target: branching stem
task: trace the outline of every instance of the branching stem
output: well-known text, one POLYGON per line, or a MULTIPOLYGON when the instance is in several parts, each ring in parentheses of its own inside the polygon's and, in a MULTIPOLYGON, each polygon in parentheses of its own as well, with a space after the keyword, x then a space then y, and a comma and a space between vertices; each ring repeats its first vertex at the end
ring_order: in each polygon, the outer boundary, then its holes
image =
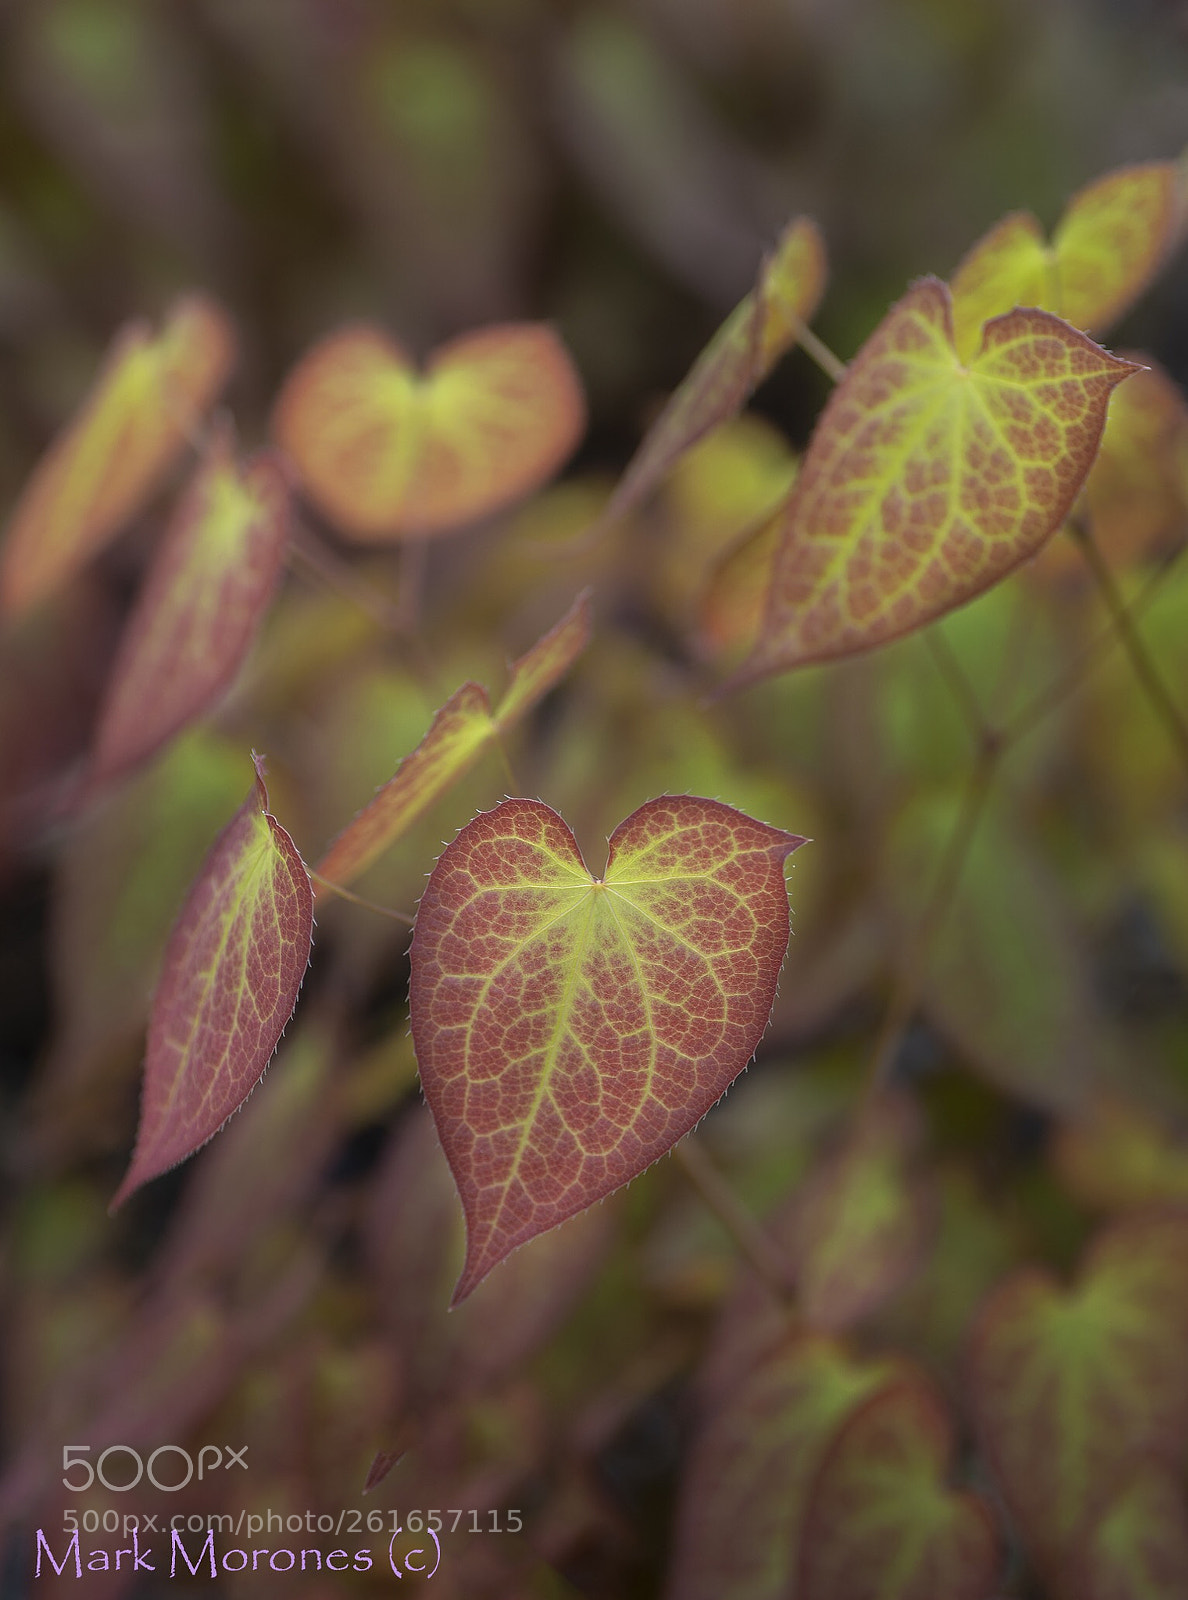
POLYGON ((780 1304, 790 1305, 793 1299, 792 1273, 783 1253, 742 1202, 735 1191, 695 1138, 684 1138, 675 1145, 673 1153, 691 1184, 734 1241, 740 1252, 780 1304))
POLYGON ((1094 539, 1087 521, 1081 518, 1070 518, 1067 527, 1078 545, 1111 618, 1111 622, 1129 658, 1133 670, 1153 709, 1163 723, 1188 770, 1188 725, 1153 661, 1109 569, 1094 539))

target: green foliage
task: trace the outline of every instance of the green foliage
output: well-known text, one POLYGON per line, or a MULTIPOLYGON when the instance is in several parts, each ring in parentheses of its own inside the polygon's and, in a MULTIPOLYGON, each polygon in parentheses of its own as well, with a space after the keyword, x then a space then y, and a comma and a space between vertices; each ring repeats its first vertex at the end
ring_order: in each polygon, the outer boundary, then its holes
MULTIPOLYGON (((37 1527, 60 1554, 64 1505, 80 1514, 159 1515, 163 1490, 61 1486, 62 1450, 241 1444, 250 1472, 204 1477, 174 1504, 225 1518, 301 1517, 303 1544, 371 1552, 334 1584, 366 1596, 433 1534, 441 1595, 607 1600, 1176 1600, 1188 1592, 1188 627, 1188 402, 1163 313, 1188 209, 1183 162, 1132 159, 1143 118, 1111 66, 1129 39, 1050 7, 732 4, 550 7, 542 0, 417 5, 43 0, 0 21, 22 88, 2 113, 13 192, 0 195, 0 484, 9 506, 0 559, 0 1015, 10 1208, 0 1238, 11 1272, 0 1527, 27 1572, 37 1527), (1068 116, 1091 105, 1096 142, 1082 151, 1068 116)), ((255 1593, 230 1562, 215 1574, 219 1594, 255 1593)))

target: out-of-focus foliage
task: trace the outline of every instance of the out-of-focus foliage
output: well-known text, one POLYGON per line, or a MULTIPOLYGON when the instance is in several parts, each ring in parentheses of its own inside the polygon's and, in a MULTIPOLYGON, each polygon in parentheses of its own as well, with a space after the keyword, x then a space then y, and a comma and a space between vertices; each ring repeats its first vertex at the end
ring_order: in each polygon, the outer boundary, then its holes
MULTIPOLYGON (((91 1593, 154 1593, 88 1555, 130 1544, 111 1517, 182 1514, 192 1561, 214 1515, 218 1595, 379 1593, 438 1508, 442 1565, 423 1591, 458 1600, 940 1600, 1178 1600, 1187 1592, 1188 1240, 1188 304, 1183 267, 1188 30, 1174 6, 881 0, 14 0, 0 9, 0 1149, 4 1573, 24 1592, 40 1527, 61 1562, 75 1508, 91 1593), (507 1257, 451 1312, 466 1228, 409 1038, 409 922, 445 844, 510 793, 552 806, 596 871, 620 821, 661 794, 705 796, 810 841, 788 863, 793 937, 758 1056, 673 1157, 507 1257), (248 1472, 217 1470, 178 1489, 62 1486, 64 1446, 247 1450, 248 1472), (1090 539, 1133 623, 1124 643, 1085 555, 1090 539), (134 1146, 147 1038, 146 1139, 118 1214, 107 1215, 134 1146), (991 372, 1005 314, 1029 399, 991 372), (301 1566, 300 1548, 370 1550, 369 1569, 301 1566), (747 661, 817 663, 722 694, 747 661), (269 797, 243 803, 254 751, 267 758, 269 797), (295 1570, 252 1570, 250 1556, 289 1543, 295 1570), (841 578, 856 631, 833 631, 841 578), (214 1133, 177 1172, 131 1189, 214 1133), (1009 439, 996 467, 986 418, 1009 439)), ((562 1178, 538 1115, 541 1194, 562 1178)), ((37 1586, 82 1592, 71 1562, 37 1586)), ((145 1530, 162 1583, 170 1540, 145 1530)))

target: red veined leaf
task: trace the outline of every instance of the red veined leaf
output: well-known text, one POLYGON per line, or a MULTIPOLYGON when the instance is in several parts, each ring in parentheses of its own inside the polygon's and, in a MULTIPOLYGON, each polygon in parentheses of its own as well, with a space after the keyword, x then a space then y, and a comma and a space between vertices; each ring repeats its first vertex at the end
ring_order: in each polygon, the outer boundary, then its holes
POLYGON ((666 1591, 671 1600, 783 1600, 792 1590, 806 1505, 824 1453, 845 1418, 895 1372, 888 1363, 858 1364, 835 1342, 819 1336, 800 1334, 785 1338, 742 1373, 705 1418, 693 1443, 681 1488, 674 1540, 674 1554, 666 1591))
POLYGON ((1018 310, 987 323, 981 349, 967 366, 954 348, 949 292, 931 277, 914 285, 860 350, 818 420, 790 500, 783 540, 774 562, 767 613, 758 644, 734 681, 744 682, 803 664, 854 654, 906 633, 970 600, 1038 551, 1068 512, 1095 456, 1112 388, 1134 370, 1046 311, 1018 310))
POLYGON ((283 385, 274 413, 274 431, 314 503, 343 533, 363 543, 439 534, 493 513, 539 487, 558 470, 575 446, 585 425, 585 407, 579 380, 567 351, 551 328, 531 323, 491 326, 454 340, 434 352, 423 375, 381 330, 367 327, 348 328, 325 339, 305 355, 283 385))
POLYGON ((100 376, 79 413, 38 464, 13 513, 0 562, 0 610, 9 614, 24 610, 53 593, 102 548, 142 506, 179 455, 200 418, 223 385, 235 356, 234 335, 224 311, 205 297, 193 295, 180 300, 168 314, 158 336, 142 322, 131 323, 116 338, 100 376))
POLYGON ((986 1600, 993 1591, 1000 1563, 997 1533, 984 1500, 972 1494, 953 1491, 945 1481, 954 1455, 953 1428, 946 1410, 922 1375, 908 1374, 870 1399, 842 1426, 821 1466, 805 1518, 796 1591, 799 1600, 986 1600))
POLYGON ((290 837, 269 812, 262 762, 256 757, 255 788, 212 847, 169 937, 150 1020, 140 1121, 132 1163, 112 1203, 113 1210, 145 1182, 179 1163, 212 1137, 257 1085, 293 1012, 311 950, 314 902, 307 870, 290 837))
POLYGON ((639 807, 611 836, 605 876, 592 877, 565 822, 542 802, 515 798, 474 819, 442 853, 421 901, 411 947, 410 1021, 424 1090, 461 1196, 467 1223, 467 1258, 453 1298, 456 1304, 510 1251, 629 1181, 691 1129, 747 1064, 766 1027, 790 932, 783 860, 804 841, 712 800, 665 796, 639 807))
POLYGON ((426 735, 369 803, 338 837, 316 867, 317 875, 343 885, 357 877, 391 845, 477 760, 483 750, 520 720, 558 683, 589 642, 591 627, 589 593, 583 593, 563 618, 512 666, 508 684, 498 708, 492 713, 488 692, 475 682, 464 683, 437 713, 426 735))
POLYGON ((1182 1354, 1188 1341, 1188 1213, 1138 1215, 1116 1224, 1095 1241, 1076 1284, 1067 1291, 1038 1269, 1010 1277, 985 1304, 974 1330, 970 1368, 979 1429, 1007 1501, 1042 1567, 1061 1592, 1077 1575, 1081 1552, 1102 1511, 1147 1460, 1161 1461, 1176 1472, 1182 1469, 1188 1432, 1188 1375, 1182 1354))
POLYGON ((288 490, 276 458, 262 454, 244 468, 237 464, 229 429, 219 429, 181 502, 146 577, 122 641, 99 720, 90 778, 98 785, 142 762, 177 731, 204 712, 229 685, 247 653, 280 575, 288 536, 288 490))
POLYGON ((1078 328, 1100 334, 1127 309, 1150 282, 1177 239, 1183 223, 1183 202, 1177 170, 1173 163, 1156 162, 1120 168, 1095 180, 1071 199, 1049 246, 1035 217, 1022 211, 1005 217, 967 253, 952 279, 953 309, 957 348, 964 359, 975 354, 985 322, 1018 306, 1043 308, 1060 316, 1078 328))
POLYGON ((756 285, 720 327, 648 431, 603 514, 607 520, 622 517, 654 491, 678 458, 714 427, 738 412, 749 396, 797 340, 802 326, 813 316, 824 289, 827 272, 824 242, 815 221, 799 216, 785 228, 772 252, 763 259, 756 285))

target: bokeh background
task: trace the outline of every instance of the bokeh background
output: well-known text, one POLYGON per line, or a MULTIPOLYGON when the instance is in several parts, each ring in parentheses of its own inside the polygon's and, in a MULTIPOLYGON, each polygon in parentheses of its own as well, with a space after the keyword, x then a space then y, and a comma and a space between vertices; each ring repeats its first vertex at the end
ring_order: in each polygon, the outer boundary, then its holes
MULTIPOLYGON (((687 460, 655 503, 593 549, 578 542, 647 424, 796 212, 818 219, 832 268, 817 331, 846 359, 915 275, 946 274, 1003 212, 1029 207, 1049 226, 1079 186, 1122 162, 1177 156, 1188 142, 1188 9, 1169 0, 423 0, 5 0, 0 7, 0 505, 6 508, 87 389, 116 328, 199 286, 231 310, 242 348, 226 400, 248 445, 264 442, 278 384, 312 340, 350 320, 380 321, 419 358, 452 334, 496 320, 549 319, 569 346, 588 392, 590 428, 563 481, 515 512, 430 549, 412 640, 302 571, 291 575, 245 674, 217 715, 81 819, 51 816, 55 785, 83 753, 119 626, 169 502, 165 495, 32 634, 0 638, 0 1073, 4 1366, 0 1508, 10 1520, 5 1594, 29 1593, 33 1528, 61 1528, 63 1444, 250 1443, 251 1473, 176 1496, 185 1511, 521 1507, 524 1532, 453 1539, 431 1593, 641 1598, 662 1592, 707 1350, 738 1265, 735 1246, 672 1162, 511 1261, 461 1312, 444 1313, 460 1252, 457 1204, 417 1091, 404 1011, 404 936, 358 907, 320 906, 314 971, 275 1068, 243 1114, 200 1156, 106 1217, 133 1140, 144 1021, 162 940, 209 842, 246 793, 252 744, 269 754, 276 812, 312 857, 414 745, 436 705, 468 675, 489 684, 592 580, 601 616, 596 646, 511 752, 519 786, 564 810, 589 854, 632 805, 667 789, 713 794, 818 840, 792 874, 797 933, 770 1042, 700 1137, 753 1211, 787 1202, 852 1110, 900 941, 949 824, 969 742, 943 682, 911 642, 848 668, 811 671, 707 708, 713 673, 689 638, 704 563, 777 498, 829 386, 800 352, 783 362, 744 418, 687 460), (362 1485, 377 1450, 402 1459, 367 1499, 362 1485)), ((1163 1199, 1188 1196, 1188 847, 1183 774, 1119 661, 1020 743, 966 873, 956 924, 895 1068, 926 1128, 928 1201, 901 1274, 841 1319, 872 1347, 904 1348, 959 1396, 962 1342, 977 1301, 1016 1262, 1070 1266, 1101 1213, 1127 1209, 1067 1131, 1123 1084, 1165 1160, 1163 1199)), ((1006 714, 1055 677, 1100 618, 1083 590, 1014 582, 953 621, 950 639, 972 681, 1006 714)), ((376 901, 410 908, 444 838, 509 786, 498 767, 483 769, 361 886, 376 901)), ((1111 337, 1188 383, 1188 283, 1180 260, 1111 337)), ((1188 682, 1183 576, 1150 626, 1172 683, 1188 682)), ((382 608, 402 593, 395 553, 354 567, 382 608)), ((165 1591, 111 1576, 88 1578, 92 1594, 165 1591)), ((268 1575, 270 1591, 323 1594, 327 1581, 268 1575)), ((1042 1594, 1020 1557, 1004 1594, 1042 1594)), ((251 1575, 219 1578, 217 1593, 256 1594, 251 1575)))

